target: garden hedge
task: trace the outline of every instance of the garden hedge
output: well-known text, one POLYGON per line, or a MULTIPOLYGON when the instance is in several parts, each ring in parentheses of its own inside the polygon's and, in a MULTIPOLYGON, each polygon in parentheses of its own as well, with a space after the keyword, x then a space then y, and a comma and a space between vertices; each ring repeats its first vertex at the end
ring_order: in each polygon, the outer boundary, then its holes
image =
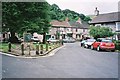
POLYGON ((118 41, 114 41, 116 49, 116 50, 120 50, 120 40, 116 40, 118 41))

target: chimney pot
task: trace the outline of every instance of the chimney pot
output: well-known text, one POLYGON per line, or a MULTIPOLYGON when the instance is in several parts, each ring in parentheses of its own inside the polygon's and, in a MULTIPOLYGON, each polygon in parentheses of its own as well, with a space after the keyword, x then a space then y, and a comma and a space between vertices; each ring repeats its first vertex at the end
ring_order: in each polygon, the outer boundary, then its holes
POLYGON ((95 11, 95 15, 98 16, 99 15, 99 11, 96 6, 95 11))

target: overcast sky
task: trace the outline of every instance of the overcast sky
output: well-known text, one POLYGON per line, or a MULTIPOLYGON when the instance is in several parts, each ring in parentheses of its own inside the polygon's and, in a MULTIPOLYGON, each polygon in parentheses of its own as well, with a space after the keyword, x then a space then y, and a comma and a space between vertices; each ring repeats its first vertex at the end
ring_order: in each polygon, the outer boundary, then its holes
POLYGON ((117 12, 118 10, 118 3, 120 0, 47 0, 48 3, 53 4, 55 3, 56 4, 63 10, 65 9, 69 9, 75 11, 79 13, 82 13, 86 15, 93 15, 94 13, 95 7, 98 7, 98 9, 100 12, 100 14, 103 13, 117 12))

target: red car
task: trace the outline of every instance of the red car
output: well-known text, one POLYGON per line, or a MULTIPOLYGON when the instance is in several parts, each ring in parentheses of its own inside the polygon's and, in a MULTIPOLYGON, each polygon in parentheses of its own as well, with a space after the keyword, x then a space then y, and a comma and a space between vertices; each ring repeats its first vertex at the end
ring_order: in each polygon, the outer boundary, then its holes
POLYGON ((113 53, 115 50, 115 44, 111 41, 113 40, 105 39, 99 39, 93 43, 91 47, 91 49, 97 49, 97 51, 104 50, 111 50, 113 53))

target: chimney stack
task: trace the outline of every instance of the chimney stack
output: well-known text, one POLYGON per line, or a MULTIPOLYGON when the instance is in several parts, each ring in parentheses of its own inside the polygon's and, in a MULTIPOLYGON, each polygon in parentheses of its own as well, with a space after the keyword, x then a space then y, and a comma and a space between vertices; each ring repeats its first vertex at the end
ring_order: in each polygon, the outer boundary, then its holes
POLYGON ((96 6, 95 11, 95 16, 98 16, 99 15, 99 11, 96 6))
POLYGON ((67 23, 69 20, 69 18, 67 16, 65 20, 67 23))
POLYGON ((77 18, 79 19, 75 22, 80 22, 78 23, 82 24, 81 19, 82 18, 77 18))

